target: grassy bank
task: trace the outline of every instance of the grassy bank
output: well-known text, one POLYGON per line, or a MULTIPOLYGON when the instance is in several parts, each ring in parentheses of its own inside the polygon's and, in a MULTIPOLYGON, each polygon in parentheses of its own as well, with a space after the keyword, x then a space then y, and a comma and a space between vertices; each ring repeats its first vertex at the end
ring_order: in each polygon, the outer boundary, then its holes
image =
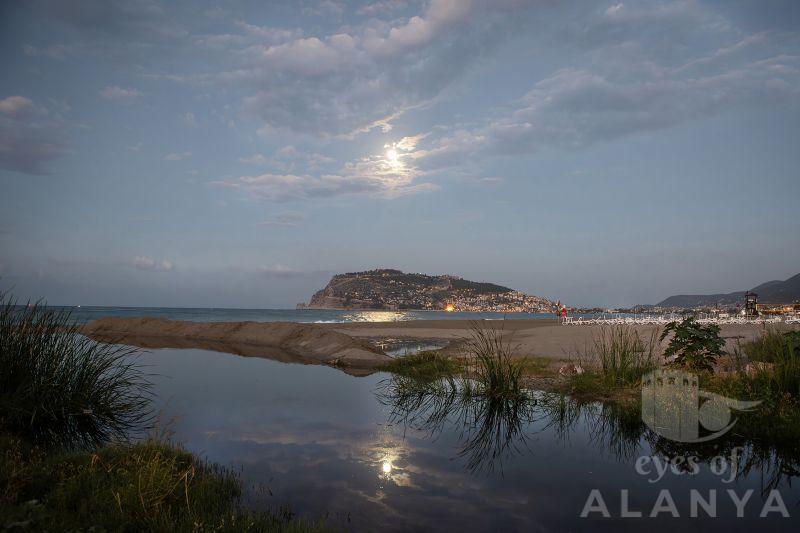
MULTIPOLYGON (((761 337, 738 348, 729 356, 731 369, 724 373, 692 369, 700 377, 700 389, 739 400, 762 401, 761 405, 749 412, 736 412, 736 433, 740 436, 785 448, 800 440, 800 332, 781 333, 765 330, 761 337)), ((632 410, 640 409, 641 376, 663 364, 645 343, 630 351, 631 343, 607 343, 602 347, 604 351, 599 368, 590 369, 580 375, 569 376, 557 389, 583 401, 601 400, 625 404, 632 410), (620 362, 627 359, 630 363, 622 365, 627 370, 619 372, 620 362)), ((674 363, 668 366, 681 366, 674 363)))
POLYGON ((508 346, 501 343, 498 334, 488 338, 485 332, 473 335, 473 339, 465 344, 465 355, 457 360, 433 351, 396 359, 383 369, 397 374, 422 381, 418 386, 424 388, 426 382, 447 381, 458 375, 492 394, 524 397, 518 393, 522 388, 534 388, 568 396, 579 403, 602 402, 614 404, 616 409, 639 417, 642 375, 664 365, 684 368, 697 374, 704 390, 741 400, 761 400, 762 404, 752 412, 736 413, 738 433, 749 438, 765 440, 779 445, 800 439, 800 332, 782 333, 767 331, 755 341, 741 345, 734 353, 727 356, 733 369, 725 374, 714 373, 706 369, 717 362, 715 331, 696 331, 697 325, 691 323, 690 335, 679 338, 680 349, 690 350, 692 357, 685 358, 685 363, 666 361, 661 353, 657 331, 649 336, 642 336, 633 328, 624 325, 600 330, 585 354, 577 354, 574 363, 582 369, 581 373, 559 376, 549 362, 536 358, 512 358, 508 346), (705 368, 685 367, 691 361, 705 368), (699 339, 698 345, 691 344, 694 333, 699 339), (711 350, 702 349, 710 341, 711 350))
POLYGON ((1 527, 12 530, 51 531, 79 531, 92 529, 102 531, 319 531, 323 526, 295 519, 289 513, 250 512, 240 506, 241 482, 231 472, 200 460, 195 456, 177 447, 157 442, 109 445, 93 450, 46 452, 6 433, 0 436, 0 505, 1 527))

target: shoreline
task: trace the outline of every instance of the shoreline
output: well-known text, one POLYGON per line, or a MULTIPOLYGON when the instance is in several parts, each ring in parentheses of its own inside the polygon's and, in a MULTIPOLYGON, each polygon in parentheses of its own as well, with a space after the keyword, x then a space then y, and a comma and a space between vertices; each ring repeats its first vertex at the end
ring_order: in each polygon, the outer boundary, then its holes
MULTIPOLYGON (((545 359, 555 362, 577 360, 590 365, 598 360, 592 352, 595 337, 608 326, 599 325, 563 326, 554 319, 535 318, 504 320, 435 319, 388 322, 304 323, 288 322, 195 322, 146 317, 129 318, 107 317, 92 321, 81 328, 82 333, 97 341, 124 344, 145 348, 197 348, 249 357, 259 357, 288 363, 321 364, 337 367, 354 374, 363 375, 393 359, 377 346, 389 339, 420 342, 435 342, 447 344, 440 350, 443 355, 458 355, 463 342, 468 339, 474 326, 502 330, 507 341, 514 349, 514 357, 545 359)), ((754 340, 764 331, 764 326, 744 324, 721 325, 721 336, 726 340, 726 350, 733 351, 739 343, 754 340)), ((658 325, 632 325, 642 338, 649 339, 663 329, 658 325)))

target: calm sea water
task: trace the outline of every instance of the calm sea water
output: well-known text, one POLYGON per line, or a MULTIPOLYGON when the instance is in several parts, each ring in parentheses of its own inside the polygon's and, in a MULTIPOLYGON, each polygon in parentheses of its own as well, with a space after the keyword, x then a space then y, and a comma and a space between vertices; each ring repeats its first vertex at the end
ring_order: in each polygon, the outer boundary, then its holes
POLYGON ((319 310, 263 309, 170 308, 119 307, 57 307, 70 311, 75 322, 82 323, 106 316, 125 317, 137 317, 144 316, 203 322, 237 322, 241 321, 274 322, 332 323, 337 322, 390 322, 394 321, 456 319, 476 320, 483 319, 491 320, 514 319, 554 319, 554 314, 505 313, 475 313, 432 311, 365 311, 319 310))
POLYGON ((789 481, 798 474, 798 459, 768 454, 729 484, 729 475, 716 475, 711 469, 711 456, 728 454, 724 446, 676 452, 701 455, 698 474, 679 474, 668 471, 656 482, 657 470, 648 461, 647 476, 636 471, 639 457, 659 457, 676 451, 643 430, 638 416, 629 419, 597 404, 554 406, 540 398, 525 412, 476 405, 460 410, 434 397, 419 398, 410 393, 403 381, 381 373, 356 378, 329 367, 291 364, 205 351, 163 349, 141 355, 154 377, 157 406, 167 427, 189 450, 239 471, 248 488, 248 504, 258 508, 289 505, 296 514, 311 517, 326 516, 331 524, 353 531, 610 531, 629 530, 670 531, 796 531, 800 521, 800 489, 789 481), (690 491, 695 488, 707 499, 711 489, 716 492, 718 518, 691 518, 690 491), (771 484, 777 487, 793 518, 759 517, 771 484), (612 517, 604 518, 597 512, 584 519, 579 517, 593 488, 599 490, 612 517), (656 518, 648 518, 663 489, 668 489, 680 518, 662 510, 656 518), (752 493, 740 519, 726 490, 731 489, 739 498, 752 493), (629 511, 644 513, 642 518, 621 518, 622 489, 628 491, 629 511))

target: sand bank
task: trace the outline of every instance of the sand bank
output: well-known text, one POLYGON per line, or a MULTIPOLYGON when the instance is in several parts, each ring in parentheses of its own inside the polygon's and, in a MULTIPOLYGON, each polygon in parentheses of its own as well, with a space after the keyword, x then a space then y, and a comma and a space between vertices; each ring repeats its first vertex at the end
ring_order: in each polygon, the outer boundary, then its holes
POLYGON ((90 322, 81 329, 82 333, 95 340, 129 345, 146 348, 198 348, 297 363, 324 364, 356 369, 366 369, 374 367, 390 359, 367 341, 311 324, 246 322, 208 323, 169 320, 158 318, 141 317, 137 318, 107 317, 90 322))
MULTIPOLYGON (((230 323, 210 323, 175 321, 157 318, 131 318, 109 317, 96 320, 83 327, 82 332, 96 340, 126 344, 147 348, 199 348, 287 362, 335 365, 357 375, 369 374, 370 370, 391 359, 375 346, 376 342, 394 339, 421 341, 448 342, 445 353, 458 354, 461 343, 469 337, 476 322, 463 320, 422 320, 418 321, 315 324, 242 322, 230 323)), ((592 348, 595 338, 610 326, 593 325, 565 326, 548 319, 515 319, 503 321, 478 321, 481 327, 502 329, 516 356, 567 360, 579 358, 589 364, 595 358, 592 348)), ((728 351, 735 349, 738 343, 752 340, 763 333, 763 326, 749 325, 723 325, 721 331, 728 351)), ((663 327, 655 325, 632 326, 645 340, 659 334, 663 327)))
MULTIPOLYGON (((512 346, 516 347, 515 354, 521 357, 532 356, 564 360, 581 356, 591 359, 594 340, 608 326, 590 325, 571 326, 558 324, 555 319, 515 319, 502 321, 477 321, 482 328, 502 328, 512 346)), ((451 342, 451 350, 457 350, 459 342, 470 336, 470 329, 476 322, 463 320, 423 320, 401 322, 324 324, 319 326, 357 338, 375 339, 394 338, 437 341, 443 339, 451 342)), ((726 349, 732 351, 739 342, 746 342, 754 339, 764 332, 763 326, 751 325, 722 325, 720 334, 726 341, 726 349)), ((662 331, 664 327, 656 325, 633 326, 644 339, 662 331)), ((781 329, 790 329, 787 325, 781 329)))

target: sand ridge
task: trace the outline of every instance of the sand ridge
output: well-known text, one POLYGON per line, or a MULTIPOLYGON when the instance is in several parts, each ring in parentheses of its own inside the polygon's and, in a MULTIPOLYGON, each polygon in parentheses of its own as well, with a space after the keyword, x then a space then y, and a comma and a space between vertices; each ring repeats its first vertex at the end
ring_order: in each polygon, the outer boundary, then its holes
POLYGON ((287 362, 326 364, 345 367, 368 368, 374 367, 391 359, 367 341, 349 336, 339 332, 318 327, 314 324, 265 322, 222 322, 208 323, 172 320, 148 317, 125 318, 121 317, 106 317, 90 322, 81 328, 82 333, 95 340, 149 348, 194 348, 207 349, 254 357, 262 357, 287 362))

